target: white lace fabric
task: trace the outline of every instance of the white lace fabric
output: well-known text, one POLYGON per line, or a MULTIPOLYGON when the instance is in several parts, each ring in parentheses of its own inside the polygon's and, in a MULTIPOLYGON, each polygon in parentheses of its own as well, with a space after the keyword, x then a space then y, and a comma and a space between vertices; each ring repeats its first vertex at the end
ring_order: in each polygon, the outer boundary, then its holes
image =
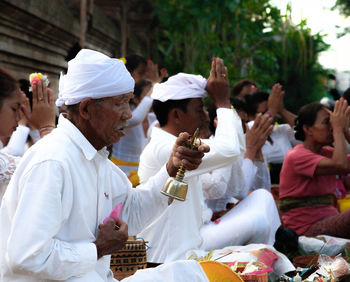
POLYGON ((5 191, 7 186, 15 170, 20 159, 20 157, 15 157, 4 153, 0 151, 0 202, 5 191))

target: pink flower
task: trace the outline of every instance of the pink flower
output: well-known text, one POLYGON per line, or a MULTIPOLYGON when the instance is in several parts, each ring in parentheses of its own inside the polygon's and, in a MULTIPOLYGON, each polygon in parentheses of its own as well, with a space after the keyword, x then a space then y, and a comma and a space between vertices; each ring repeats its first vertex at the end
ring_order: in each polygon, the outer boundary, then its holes
POLYGON ((38 83, 39 81, 43 81, 43 84, 44 82, 46 86, 49 86, 49 82, 50 83, 48 79, 47 75, 43 75, 40 73, 33 73, 29 75, 29 80, 31 85, 29 88, 29 91, 32 91, 32 87, 31 86, 33 86, 33 85, 38 83))
POLYGON ((107 223, 109 219, 116 219, 114 220, 118 219, 122 209, 122 205, 124 204, 120 203, 116 205, 109 216, 108 217, 104 219, 103 223, 105 224, 107 223))
POLYGON ((34 77, 30 82, 31 85, 33 86, 33 85, 38 83, 41 79, 37 77, 34 77))

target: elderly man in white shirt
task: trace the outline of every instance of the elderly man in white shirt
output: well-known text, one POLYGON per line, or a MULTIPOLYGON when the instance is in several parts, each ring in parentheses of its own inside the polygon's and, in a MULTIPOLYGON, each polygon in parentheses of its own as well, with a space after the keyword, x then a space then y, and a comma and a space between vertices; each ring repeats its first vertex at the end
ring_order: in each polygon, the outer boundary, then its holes
MULTIPOLYGON (((56 129, 28 150, 14 174, 2 201, 0 212, 0 235, 1 281, 114 281, 110 268, 110 254, 123 247, 128 237, 128 233, 135 234, 147 225, 156 216, 166 209, 168 199, 158 191, 169 176, 174 176, 181 163, 188 169, 195 169, 203 156, 209 149, 205 144, 196 152, 181 145, 190 136, 185 132, 172 142, 176 142, 167 163, 162 166, 146 184, 137 189, 133 189, 125 174, 108 159, 105 147, 118 141, 122 135, 126 122, 131 116, 129 104, 134 86, 134 81, 120 60, 110 58, 98 52, 86 49, 79 52, 75 59, 69 62, 67 75, 61 76, 59 98, 56 103, 58 106, 67 105, 67 116, 61 115, 56 129), (110 220, 105 224, 101 224, 119 202, 123 204, 120 218, 110 220)), ((146 271, 148 278, 153 272, 158 281, 168 280, 161 276, 169 270, 174 281, 208 281, 200 265, 193 262, 176 262, 175 268, 181 268, 183 272, 172 273, 172 265, 146 271)), ((131 281, 142 281, 142 275, 137 274, 131 281)))
POLYGON ((188 190, 185 202, 175 201, 154 221, 139 234, 150 243, 151 248, 147 252, 148 260, 154 262, 166 262, 186 258, 186 252, 193 249, 200 249, 203 242, 200 232, 203 222, 203 213, 204 203, 202 187, 199 176, 215 169, 231 164, 244 150, 244 136, 240 119, 235 110, 231 109, 229 85, 227 78, 227 70, 221 58, 213 61, 208 81, 201 76, 180 73, 169 78, 167 82, 155 85, 152 95, 154 111, 161 127, 153 127, 150 143, 146 146, 140 158, 139 175, 141 183, 148 183, 153 175, 166 163, 166 155, 171 152, 171 143, 175 140, 178 133, 184 130, 190 133, 194 132, 196 128, 200 128, 202 124, 207 118, 204 108, 203 99, 208 91, 211 98, 217 108, 218 124, 215 138, 210 145, 210 151, 205 157, 197 170, 185 173, 184 181, 188 183, 188 190))

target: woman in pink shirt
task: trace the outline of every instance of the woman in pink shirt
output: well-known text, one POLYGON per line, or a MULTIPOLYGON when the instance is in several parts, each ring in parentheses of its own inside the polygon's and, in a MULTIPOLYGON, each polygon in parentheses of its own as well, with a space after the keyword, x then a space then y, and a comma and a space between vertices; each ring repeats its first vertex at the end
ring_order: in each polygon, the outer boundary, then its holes
POLYGON ((302 140, 303 144, 297 145, 287 153, 282 168, 280 178, 280 209, 283 213, 282 218, 284 226, 293 229, 300 235, 312 236, 323 234, 346 238, 350 238, 350 209, 340 214, 334 205, 334 193, 336 189, 336 175, 350 173, 350 163, 346 154, 346 138, 350 140, 349 123, 350 108, 345 99, 337 101, 333 113, 319 103, 308 104, 301 109, 296 121, 295 130, 296 139, 302 140))

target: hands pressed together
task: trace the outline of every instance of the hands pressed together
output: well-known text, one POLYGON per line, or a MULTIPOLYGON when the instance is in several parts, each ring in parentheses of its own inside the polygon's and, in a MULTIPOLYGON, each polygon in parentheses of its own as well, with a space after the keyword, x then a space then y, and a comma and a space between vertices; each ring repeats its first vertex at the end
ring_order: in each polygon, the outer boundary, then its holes
POLYGON ((330 114, 330 122, 334 133, 337 129, 345 133, 349 130, 350 109, 350 107, 347 102, 344 98, 342 98, 338 100, 337 99, 333 112, 329 112, 330 114))
POLYGON ((207 83, 206 89, 208 92, 216 108, 230 108, 231 104, 230 103, 230 92, 227 67, 224 65, 224 61, 220 58, 215 58, 213 59, 209 77, 207 83))
POLYGON ((19 124, 25 125, 35 129, 39 130, 41 137, 45 135, 50 132, 55 126, 55 118, 54 95, 52 89, 46 87, 45 83, 40 80, 32 84, 32 91, 33 95, 32 104, 32 110, 30 109, 29 100, 24 94, 23 101, 21 107, 21 118, 19 124))
POLYGON ((285 92, 282 89, 282 85, 278 83, 277 83, 273 85, 271 92, 268 99, 268 111, 272 118, 272 122, 274 122, 275 117, 279 114, 281 114, 284 107, 283 106, 283 100, 285 92))
POLYGON ((273 126, 271 123, 272 118, 268 115, 259 113, 254 121, 254 123, 251 129, 247 128, 246 135, 246 147, 245 158, 248 158, 252 160, 257 159, 257 155, 266 141, 273 128, 273 126))
POLYGON ((168 76, 167 70, 164 68, 162 68, 159 74, 158 64, 155 64, 152 60, 148 60, 147 63, 146 73, 146 77, 151 80, 153 84, 162 82, 162 80, 168 76))

